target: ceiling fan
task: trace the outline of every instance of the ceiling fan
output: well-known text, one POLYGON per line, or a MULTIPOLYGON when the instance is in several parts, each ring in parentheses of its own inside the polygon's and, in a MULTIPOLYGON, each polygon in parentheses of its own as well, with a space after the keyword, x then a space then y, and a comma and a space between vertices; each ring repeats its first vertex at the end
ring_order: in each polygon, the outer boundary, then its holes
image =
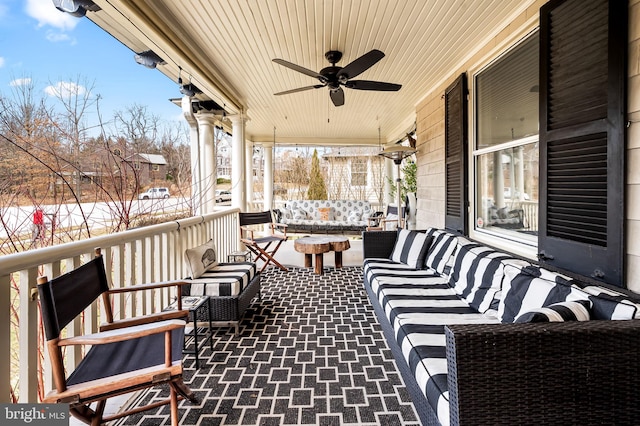
POLYGON ((384 82, 365 80, 351 80, 374 65, 385 56, 383 52, 374 49, 356 59, 344 67, 340 67, 335 65, 342 57, 342 52, 338 51, 329 51, 325 53, 325 57, 331 64, 331 66, 323 68, 320 72, 316 72, 303 67, 281 59, 273 59, 273 62, 304 74, 318 79, 320 84, 313 85, 276 93, 273 95, 281 95, 293 93, 325 87, 329 88, 331 100, 336 107, 344 105, 344 92, 341 86, 351 89, 361 90, 382 91, 398 91, 402 86, 398 84, 384 82))

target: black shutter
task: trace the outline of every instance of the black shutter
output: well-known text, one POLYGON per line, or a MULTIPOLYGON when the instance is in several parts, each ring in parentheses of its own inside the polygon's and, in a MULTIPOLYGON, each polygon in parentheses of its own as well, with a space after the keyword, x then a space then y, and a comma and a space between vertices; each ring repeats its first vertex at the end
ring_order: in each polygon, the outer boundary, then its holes
POLYGON ((627 2, 622 0, 553 0, 542 7, 540 13, 540 173, 539 258, 544 263, 615 285, 624 286, 624 163, 625 133, 624 122, 626 99, 627 2))
POLYGON ((445 228, 468 236, 468 217, 467 212, 468 186, 467 147, 468 143, 467 132, 467 118, 468 114, 467 101, 467 87, 466 74, 462 73, 446 90, 445 95, 445 160, 446 174, 445 189, 446 205, 445 228))

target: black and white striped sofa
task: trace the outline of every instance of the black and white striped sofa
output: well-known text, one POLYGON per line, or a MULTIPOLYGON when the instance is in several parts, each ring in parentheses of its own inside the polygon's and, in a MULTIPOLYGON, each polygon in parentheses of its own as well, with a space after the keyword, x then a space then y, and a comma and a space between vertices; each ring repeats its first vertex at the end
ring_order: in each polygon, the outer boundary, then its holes
POLYGON ((640 420, 640 401, 637 390, 640 379, 640 302, 636 295, 595 285, 588 285, 477 243, 441 230, 430 229, 425 232, 400 230, 363 232, 364 283, 423 424, 449 425, 518 424, 637 424, 640 420))

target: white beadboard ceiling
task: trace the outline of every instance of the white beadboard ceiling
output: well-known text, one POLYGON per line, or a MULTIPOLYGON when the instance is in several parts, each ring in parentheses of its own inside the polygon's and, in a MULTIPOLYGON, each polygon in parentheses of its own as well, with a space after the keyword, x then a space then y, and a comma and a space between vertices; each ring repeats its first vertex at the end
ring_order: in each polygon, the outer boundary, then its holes
MULTIPOLYGON (((245 132, 247 139, 257 142, 273 141, 275 129, 277 143, 333 145, 378 144, 379 127, 383 144, 397 140, 414 127, 416 104, 465 60, 472 53, 502 30, 511 19, 532 4, 534 0, 192 0, 94 0, 103 10, 86 14, 89 18, 135 52, 151 49, 168 63, 156 68, 176 82, 180 66, 185 83, 189 79, 204 92, 200 97, 216 101, 231 115, 243 111, 249 118, 245 132), (373 49, 382 50, 387 56, 356 78, 403 84, 399 92, 380 92, 345 89, 345 106, 337 107, 331 104, 327 87, 276 97, 276 92, 317 84, 318 80, 272 62, 276 57, 316 71, 329 65, 323 54, 329 50, 343 51, 343 59, 336 65, 343 66, 373 49)), ((181 97, 176 84, 176 97, 181 97)))

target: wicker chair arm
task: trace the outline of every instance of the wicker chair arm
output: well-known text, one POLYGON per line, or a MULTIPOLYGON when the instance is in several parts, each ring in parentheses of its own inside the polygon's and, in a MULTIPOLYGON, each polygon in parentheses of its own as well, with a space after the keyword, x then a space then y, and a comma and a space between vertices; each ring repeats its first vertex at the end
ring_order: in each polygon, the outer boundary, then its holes
POLYGON ((475 325, 450 325, 446 329, 451 424, 632 424, 640 417, 640 405, 637 400, 637 387, 640 382, 640 368, 637 361, 640 350, 640 321, 592 321, 582 322, 475 325))
POLYGON ((363 241, 363 259, 372 258, 388 258, 391 254, 397 238, 397 231, 365 231, 362 233, 363 241))

